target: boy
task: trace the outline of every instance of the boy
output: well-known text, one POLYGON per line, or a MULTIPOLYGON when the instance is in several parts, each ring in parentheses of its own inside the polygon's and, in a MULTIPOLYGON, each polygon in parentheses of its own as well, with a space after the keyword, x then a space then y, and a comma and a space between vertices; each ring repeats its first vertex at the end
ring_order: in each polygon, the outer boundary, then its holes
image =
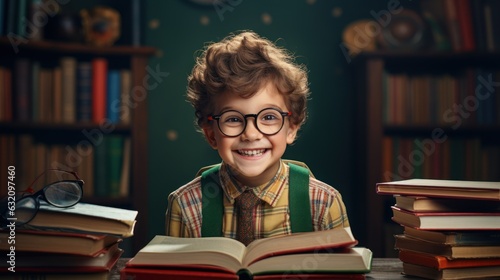
MULTIPOLYGON (((255 239, 291 234, 292 230, 289 200, 289 193, 294 191, 295 185, 289 186, 290 166, 281 160, 287 145, 292 144, 306 117, 306 103, 309 93, 306 70, 295 64, 289 53, 251 31, 229 36, 219 42, 209 45, 198 59, 188 79, 188 99, 195 109, 198 125, 211 147, 217 150, 222 160, 219 168, 211 174, 223 196, 223 215, 214 218, 217 223, 221 218, 220 228, 214 229, 222 236, 238 239, 246 245, 255 239)), ((169 195, 166 217, 166 235, 185 237, 202 237, 202 227, 218 226, 207 223, 212 214, 202 215, 203 208, 214 201, 202 202, 202 180, 199 176, 169 195)), ((310 208, 298 209, 309 218, 309 226, 315 231, 349 226, 346 210, 340 194, 337 190, 307 174, 305 202, 310 208)))

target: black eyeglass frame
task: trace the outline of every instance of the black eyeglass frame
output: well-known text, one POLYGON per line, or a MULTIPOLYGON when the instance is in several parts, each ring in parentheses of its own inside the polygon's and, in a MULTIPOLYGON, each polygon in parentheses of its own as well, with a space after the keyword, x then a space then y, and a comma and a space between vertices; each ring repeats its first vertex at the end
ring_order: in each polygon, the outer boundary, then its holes
MULTIPOLYGON (((20 226, 28 223, 35 217, 39 210, 40 206, 40 199, 42 199, 49 204, 56 207, 61 208, 66 208, 71 207, 75 205, 80 202, 83 197, 83 191, 84 181, 78 176, 77 172, 57 169, 49 169, 38 175, 25 191, 20 192, 29 195, 23 195, 16 199, 16 205, 20 204, 21 205, 24 200, 32 199, 35 206, 32 217, 22 222, 16 222, 16 226, 20 226), (58 205, 53 203, 49 200, 47 200, 45 192, 51 187, 60 183, 76 183, 80 190, 80 195, 78 199, 73 203, 65 205, 58 205), (56 171, 63 172, 71 174, 75 176, 76 180, 61 180, 50 183, 45 186, 39 190, 33 193, 33 189, 32 187, 38 180, 49 171, 56 171)), ((0 216, 4 223, 9 219, 5 215, 8 209, 5 209, 5 213, 4 211, 0 216)))
POLYGON ((256 114, 244 114, 236 110, 228 110, 224 111, 219 114, 215 115, 208 115, 207 120, 212 122, 213 120, 217 121, 217 125, 221 133, 228 137, 237 137, 241 135, 246 129, 248 123, 247 118, 252 116, 254 120, 254 125, 258 131, 264 135, 269 136, 275 135, 280 132, 284 125, 285 117, 293 115, 291 112, 283 112, 278 109, 274 108, 265 108, 261 110, 256 114), (276 111, 283 116, 282 122, 280 128, 276 132, 272 133, 266 133, 262 131, 259 127, 257 121, 257 116, 267 110, 272 110, 276 111), (235 112, 243 116, 244 121, 244 125, 240 133, 233 135, 228 135, 221 129, 219 120, 223 114, 228 112, 235 112))

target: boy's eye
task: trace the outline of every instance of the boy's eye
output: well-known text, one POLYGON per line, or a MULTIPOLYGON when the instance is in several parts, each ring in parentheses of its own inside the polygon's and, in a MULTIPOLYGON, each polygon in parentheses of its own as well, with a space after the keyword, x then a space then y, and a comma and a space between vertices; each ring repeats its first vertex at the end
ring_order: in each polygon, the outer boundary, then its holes
POLYGON ((266 121, 270 121, 278 119, 277 118, 277 116, 276 115, 268 114, 266 116, 265 114, 262 118, 262 120, 266 121))
POLYGON ((231 122, 235 123, 238 122, 242 122, 242 119, 237 117, 231 117, 226 119, 225 118, 225 122, 231 122))

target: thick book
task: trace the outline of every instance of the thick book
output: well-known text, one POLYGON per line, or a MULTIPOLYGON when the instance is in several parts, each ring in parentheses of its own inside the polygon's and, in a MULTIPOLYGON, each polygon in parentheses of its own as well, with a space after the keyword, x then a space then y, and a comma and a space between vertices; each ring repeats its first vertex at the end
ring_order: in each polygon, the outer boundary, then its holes
POLYGON ((410 237, 403 234, 395 235, 395 248, 401 250, 410 250, 425 253, 444 256, 449 259, 472 258, 496 258, 500 257, 500 245, 495 245, 487 246, 483 245, 477 246, 457 246, 448 244, 436 243, 410 237))
MULTIPOLYGON (((118 246, 120 244, 116 243, 101 250, 99 254, 95 256, 87 256, 58 253, 21 252, 16 252, 16 265, 17 271, 34 272, 36 271, 41 272, 48 272, 56 270, 59 271, 80 271, 85 272, 93 271, 95 272, 108 270, 111 261, 113 263, 123 254, 123 250, 118 246)), ((0 267, 8 267, 10 264, 1 262, 0 267)))
POLYGON ((221 237, 191 238, 182 238, 157 235, 127 263, 127 267, 147 267, 161 269, 171 268, 176 269, 183 268, 187 273, 194 268, 198 269, 209 268, 234 275, 261 275, 291 273, 298 271, 302 273, 334 273, 361 274, 369 272, 371 268, 372 253, 369 249, 361 247, 354 247, 357 243, 349 227, 324 231, 320 231, 294 234, 280 237, 274 237, 255 240, 246 247, 240 242, 233 239, 221 237), (304 259, 314 258, 315 267, 304 266, 304 259))
POLYGON ((478 181, 445 180, 430 179, 411 179, 407 180, 395 181, 389 182, 377 183, 376 188, 378 194, 403 195, 425 196, 436 197, 475 199, 479 199, 500 201, 500 182, 478 181))
MULTIPOLYGON (((15 272, 7 271, 10 267, 2 268, 0 274, 0 278, 6 280, 11 279, 15 280, 22 279, 33 279, 56 280, 68 279, 75 280, 110 280, 111 271, 118 261, 123 251, 117 247, 108 251, 108 256, 102 256, 103 260, 99 260, 100 264, 88 265, 83 265, 84 261, 79 265, 77 261, 73 264, 56 266, 40 266, 36 264, 33 266, 28 267, 24 266, 20 267, 18 264, 18 259, 16 259, 16 263, 15 272)), ((37 256, 41 259, 45 258, 45 255, 41 256, 37 256)), ((67 261, 61 261, 67 264, 67 261)))
POLYGON ((393 215, 392 220, 404 226, 410 226, 418 229, 437 230, 500 230, 500 212, 412 212, 391 205, 393 215))
MULTIPOLYGON (((86 256, 97 256, 101 254, 104 249, 121 241, 119 237, 113 235, 95 234, 78 233, 54 231, 28 230, 16 230, 15 246, 16 252, 42 252, 49 253, 72 254, 86 256)), ((3 230, 0 234, 0 250, 9 250, 11 245, 9 242, 10 232, 3 230)))
MULTIPOLYGON (((241 278, 237 275, 223 272, 215 270, 211 271, 208 269, 199 269, 193 268, 188 271, 184 269, 155 269, 140 267, 126 267, 120 271, 120 279, 129 280, 127 279, 142 280, 168 280, 172 279, 179 280, 219 280, 230 279, 237 280, 241 278)), ((312 274, 291 273, 286 275, 280 274, 256 275, 251 278, 254 280, 272 280, 295 279, 304 279, 329 280, 334 279, 353 280, 362 280, 366 279, 365 274, 322 274, 318 273, 312 274)))
POLYGON ((456 259, 448 259, 444 256, 436 255, 413 251, 407 250, 399 250, 399 258, 402 262, 414 264, 434 268, 439 270, 451 268, 479 267, 490 266, 500 266, 500 258, 478 258, 456 259))
POLYGON ((447 280, 456 279, 498 279, 496 277, 500 277, 500 266, 477 267, 457 268, 451 268, 439 270, 434 268, 425 266, 412 264, 408 263, 403 263, 403 274, 410 276, 416 276, 428 279, 447 280))
POLYGON ((74 231, 94 233, 100 233, 111 234, 125 237, 129 237, 133 235, 134 227, 136 223, 137 211, 80 202, 73 206, 68 208, 60 208, 53 206, 40 200, 40 208, 35 217, 27 225, 28 227, 74 231))
POLYGON ((404 227, 404 234, 407 236, 420 239, 427 241, 445 244, 466 246, 469 245, 500 245, 500 231, 482 231, 484 230, 476 231, 439 231, 423 230, 417 229, 410 227, 404 227))
POLYGON ((449 212, 455 211, 468 212, 476 212, 485 211, 487 212, 496 211, 500 212, 500 201, 473 200, 471 199, 457 199, 441 198, 418 196, 395 195, 396 207, 410 211, 417 212, 436 212, 440 211, 449 212))

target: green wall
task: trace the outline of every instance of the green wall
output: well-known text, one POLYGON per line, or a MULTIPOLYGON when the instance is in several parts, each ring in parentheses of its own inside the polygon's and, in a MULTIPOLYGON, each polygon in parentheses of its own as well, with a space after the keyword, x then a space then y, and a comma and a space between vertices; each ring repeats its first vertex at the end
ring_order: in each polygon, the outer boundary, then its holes
POLYGON ((285 157, 306 162, 317 178, 328 183, 341 191, 349 213, 354 233, 363 230, 358 211, 364 207, 358 199, 361 189, 353 185, 351 152, 355 147, 351 146, 353 129, 352 123, 353 105, 348 78, 348 64, 339 46, 342 32, 346 25, 354 20, 362 18, 372 18, 370 12, 387 8, 388 1, 328 1, 320 0, 268 1, 227 1, 235 4, 219 16, 215 7, 194 5, 184 0, 144 1, 145 44, 159 48, 159 55, 151 60, 150 65, 153 69, 158 68, 163 72, 169 72, 169 76, 155 89, 150 91, 148 98, 150 111, 149 118, 149 145, 145 151, 149 153, 149 235, 164 234, 164 214, 169 193, 192 179, 199 168, 220 161, 217 153, 208 146, 193 125, 194 115, 191 107, 185 100, 186 79, 193 65, 196 52, 204 46, 205 42, 216 41, 237 30, 250 29, 292 51, 298 58, 298 62, 306 64, 309 70, 311 97, 309 104, 309 118, 295 144, 288 148, 285 157), (263 17, 271 18, 271 22, 264 22, 263 17))

